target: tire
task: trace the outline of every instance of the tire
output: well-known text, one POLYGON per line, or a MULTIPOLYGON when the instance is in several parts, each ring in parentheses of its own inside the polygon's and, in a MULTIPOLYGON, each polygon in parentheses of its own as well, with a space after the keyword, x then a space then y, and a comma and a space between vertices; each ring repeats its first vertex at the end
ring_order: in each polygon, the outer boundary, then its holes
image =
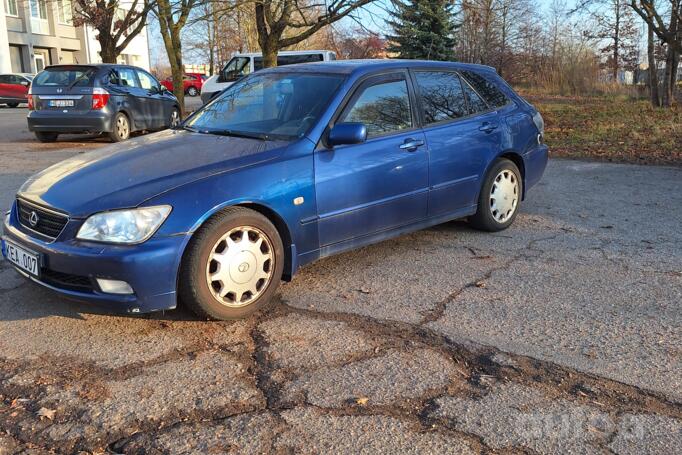
POLYGON ((55 142, 57 139, 59 134, 58 133, 50 132, 40 132, 36 131, 34 133, 36 137, 40 142, 47 143, 55 142))
POLYGON ((195 86, 190 86, 188 89, 187 94, 192 97, 193 97, 197 96, 199 92, 198 91, 195 86))
POLYGON ((253 210, 241 207, 231 207, 221 211, 205 222, 190 241, 180 267, 178 291, 181 302, 198 316, 206 319, 229 320, 245 318, 266 307, 280 284, 284 263, 284 251, 282 241, 277 230, 265 216, 253 210), (213 258, 227 255, 224 264, 213 258), (229 258, 231 249, 237 257, 229 258))
POLYGON ((479 195, 477 213, 468 219, 473 228, 485 231, 494 232, 506 229, 513 223, 518 213, 523 191, 523 183, 519 169, 512 161, 504 158, 499 158, 493 164, 486 176, 479 195), (498 198, 494 197, 497 192, 498 198))
POLYGON ((108 133, 109 138, 114 142, 119 142, 127 140, 130 136, 130 122, 125 113, 119 112, 114 116, 112 131, 108 133))
POLYGON ((19 106, 20 103, 14 102, 10 103, 7 103, 7 106, 11 108, 15 108, 19 106))
POLYGON ((177 127, 180 123, 181 119, 180 116, 180 112, 178 108, 174 107, 171 112, 169 120, 168 128, 172 129, 173 128, 177 127))

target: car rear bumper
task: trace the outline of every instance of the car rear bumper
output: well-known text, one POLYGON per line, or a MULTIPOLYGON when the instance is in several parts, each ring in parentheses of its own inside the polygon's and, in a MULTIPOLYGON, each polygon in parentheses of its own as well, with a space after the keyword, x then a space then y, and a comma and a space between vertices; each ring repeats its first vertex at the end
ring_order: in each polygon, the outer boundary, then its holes
POLYGON ((58 111, 38 110, 40 111, 29 111, 27 118, 29 131, 66 133, 92 133, 107 132, 111 131, 111 115, 105 111, 91 111, 84 113, 79 113, 75 112, 69 113, 58 111))
POLYGON ((38 279, 15 267, 17 271, 34 282, 67 298, 100 306, 116 312, 141 313, 175 308, 177 275, 182 250, 185 243, 185 236, 153 238, 139 245, 129 246, 120 246, 70 240, 46 242, 29 235, 19 223, 13 209, 5 219, 3 226, 3 259, 5 255, 5 244, 7 240, 27 250, 39 254, 41 275, 38 279), (114 294, 102 292, 95 278, 118 280, 127 282, 133 290, 134 294, 114 294))
POLYGON ((523 156, 525 171, 525 184, 524 193, 540 181, 546 167, 548 160, 549 149, 547 145, 543 143, 537 145, 530 150, 523 156))

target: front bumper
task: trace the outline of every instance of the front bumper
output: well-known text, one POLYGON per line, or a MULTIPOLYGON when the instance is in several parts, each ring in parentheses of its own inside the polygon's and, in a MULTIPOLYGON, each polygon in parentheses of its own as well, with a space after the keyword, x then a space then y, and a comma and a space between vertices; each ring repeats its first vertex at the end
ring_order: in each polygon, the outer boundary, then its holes
POLYGON ((112 116, 107 110, 91 111, 82 113, 76 112, 63 113, 57 110, 40 110, 36 111, 29 111, 27 118, 29 131, 67 133, 99 133, 111 131, 112 116))
POLYGON ((181 235, 151 239, 139 245, 119 246, 73 240, 59 241, 66 231, 74 232, 73 222, 78 224, 82 221, 71 220, 60 236, 54 241, 42 240, 20 225, 14 207, 3 223, 3 238, 40 255, 41 278, 28 277, 23 271, 17 271, 37 283, 69 299, 105 306, 110 310, 133 313, 141 313, 176 308, 176 294, 177 272, 186 237, 181 235), (135 293, 126 295, 104 293, 99 289, 95 277, 126 281, 135 293), (76 277, 80 286, 75 287, 70 285, 76 277))

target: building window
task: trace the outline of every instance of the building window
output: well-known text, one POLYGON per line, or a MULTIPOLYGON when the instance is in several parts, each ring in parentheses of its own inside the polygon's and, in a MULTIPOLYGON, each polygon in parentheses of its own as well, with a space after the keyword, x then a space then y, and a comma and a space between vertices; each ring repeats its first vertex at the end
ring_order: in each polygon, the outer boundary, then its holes
POLYGON ((36 19, 47 20, 47 9, 46 0, 29 0, 29 8, 30 6, 31 17, 36 19))
POLYGON ((57 0, 58 17, 59 23, 68 25, 72 25, 72 4, 71 0, 57 0))
POLYGON ((9 15, 14 16, 18 16, 17 1, 18 0, 6 0, 5 5, 6 3, 6 14, 9 15))

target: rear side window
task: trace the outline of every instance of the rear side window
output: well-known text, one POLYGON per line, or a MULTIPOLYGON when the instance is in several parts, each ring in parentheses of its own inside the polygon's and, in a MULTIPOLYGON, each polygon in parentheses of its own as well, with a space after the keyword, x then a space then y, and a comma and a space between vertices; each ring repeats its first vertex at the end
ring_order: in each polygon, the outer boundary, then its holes
POLYGON ((368 138, 400 131, 412 127, 411 110, 406 79, 397 80, 384 82, 365 87, 360 94, 342 116, 339 122, 358 122, 366 124, 368 138))
POLYGON ((472 71, 462 71, 463 75, 472 86, 485 100, 491 107, 502 107, 510 102, 509 98, 492 82, 481 75, 472 71))
POLYGON ((36 76, 33 82, 33 86, 58 86, 62 87, 67 86, 91 86, 93 82, 96 72, 96 68, 90 67, 81 67, 67 66, 65 67, 59 67, 47 68, 36 76))
POLYGON ((430 124, 459 118, 468 114, 467 107, 460 79, 456 73, 448 72, 428 72, 424 71, 415 73, 424 115, 425 123, 430 124))
POLYGON ((7 84, 13 83, 11 80, 11 76, 9 75, 0 75, 0 83, 7 84))
POLYGON ((140 87, 135 76, 135 71, 131 68, 118 68, 112 71, 110 79, 110 83, 124 87, 140 87))

